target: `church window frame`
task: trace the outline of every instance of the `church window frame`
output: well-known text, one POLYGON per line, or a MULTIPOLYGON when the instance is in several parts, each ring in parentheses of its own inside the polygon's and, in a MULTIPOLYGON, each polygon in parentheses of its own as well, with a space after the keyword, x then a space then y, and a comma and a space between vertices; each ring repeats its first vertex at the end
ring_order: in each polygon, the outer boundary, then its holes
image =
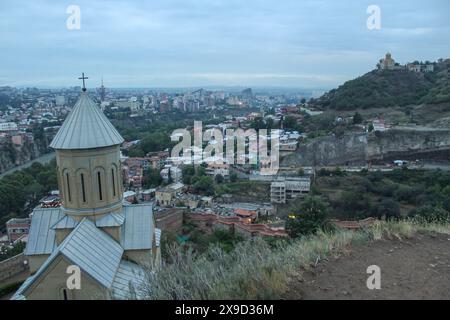
POLYGON ((82 194, 82 202, 85 203, 87 202, 86 191, 85 181, 84 177, 84 173, 80 173, 81 184, 82 194))
POLYGON ((71 203, 72 201, 72 191, 70 185, 70 173, 68 169, 64 169, 63 171, 62 178, 62 184, 63 190, 65 190, 64 194, 64 198, 69 202, 71 203))
POLYGON ((103 195, 102 184, 101 179, 102 181, 101 172, 99 171, 97 171, 97 178, 98 192, 99 200, 102 201, 103 201, 103 195))

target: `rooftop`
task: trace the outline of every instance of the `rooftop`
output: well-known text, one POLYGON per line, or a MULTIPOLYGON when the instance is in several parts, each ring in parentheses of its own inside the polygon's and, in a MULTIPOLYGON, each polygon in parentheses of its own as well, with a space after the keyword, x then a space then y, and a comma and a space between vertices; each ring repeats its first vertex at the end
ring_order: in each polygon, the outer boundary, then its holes
POLYGON ((118 132, 96 104, 88 95, 85 91, 80 96, 73 109, 68 116, 50 145, 53 149, 83 149, 98 148, 123 144, 124 140, 118 132))

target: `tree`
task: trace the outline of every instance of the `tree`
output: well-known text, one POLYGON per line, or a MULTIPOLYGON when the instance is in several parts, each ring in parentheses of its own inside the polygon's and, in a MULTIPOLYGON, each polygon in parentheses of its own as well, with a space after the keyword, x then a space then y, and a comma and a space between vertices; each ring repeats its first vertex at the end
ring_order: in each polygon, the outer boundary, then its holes
POLYGON ((283 120, 283 126, 285 129, 296 130, 298 127, 297 122, 295 118, 291 116, 285 116, 283 120))
POLYGON ((169 184, 173 183, 173 179, 171 173, 171 168, 168 168, 168 182, 167 180, 168 184, 169 184))
POLYGON ((205 163, 204 165, 203 163, 199 166, 198 167, 197 172, 197 176, 201 177, 206 175, 205 163))
POLYGON ((356 112, 355 113, 353 116, 353 124, 358 124, 362 123, 363 119, 360 113, 356 112))
POLYGON ((211 177, 207 176, 200 176, 202 177, 198 177, 197 181, 194 184, 194 188, 199 191, 204 192, 208 195, 214 194, 213 193, 213 181, 211 177))
POLYGON ((230 182, 236 182, 238 178, 236 173, 232 172, 230 175, 230 182))
POLYGON ((450 197, 450 185, 446 186, 444 189, 443 187, 442 193, 444 196, 449 197, 450 197))
POLYGON ((257 130, 262 129, 266 127, 262 117, 255 117, 252 121, 250 125, 250 127, 255 129, 257 130))
POLYGON ((304 235, 315 233, 320 230, 327 231, 334 229, 328 217, 328 206, 319 196, 307 196, 298 209, 296 209, 293 215, 291 215, 286 223, 286 229, 290 236, 294 238, 304 235))
POLYGON ((157 187, 161 184, 163 180, 158 170, 154 169, 150 167, 150 168, 145 171, 144 173, 143 180, 143 184, 145 188, 157 187))
POLYGON ((356 189, 352 191, 345 191, 342 193, 341 200, 342 211, 346 213, 346 218, 362 218, 367 216, 370 209, 370 202, 366 192, 362 192, 356 189))
POLYGON ((391 199, 383 199, 378 207, 378 216, 380 217, 385 216, 386 220, 393 219, 398 219, 400 216, 400 209, 399 204, 395 201, 391 199))
POLYGON ((0 261, 2 261, 15 256, 23 252, 26 246, 26 243, 21 241, 16 243, 11 246, 0 246, 0 261))
POLYGON ((450 215, 449 211, 448 211, 443 208, 437 206, 433 206, 427 205, 421 207, 416 210, 414 210, 411 214, 415 219, 421 222, 432 223, 446 223, 450 222, 450 215))
POLYGON ((215 182, 218 184, 220 184, 224 182, 224 178, 221 174, 217 174, 215 177, 215 182))
POLYGON ((373 123, 370 123, 368 127, 368 132, 370 132, 374 131, 374 127, 373 123))

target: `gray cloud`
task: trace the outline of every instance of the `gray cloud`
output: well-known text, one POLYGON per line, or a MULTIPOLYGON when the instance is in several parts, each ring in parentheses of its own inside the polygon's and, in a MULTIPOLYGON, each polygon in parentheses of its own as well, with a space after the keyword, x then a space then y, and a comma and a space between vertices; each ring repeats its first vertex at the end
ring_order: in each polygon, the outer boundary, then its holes
POLYGON ((434 60, 450 52, 450 22, 447 17, 450 7, 448 0, 412 1, 323 1, 271 0, 263 1, 211 0, 93 1, 42 1, 2 0, 0 4, 0 85, 70 86, 77 83, 76 76, 82 71, 89 73, 93 86, 97 85, 102 75, 110 87, 139 86, 265 85, 300 87, 333 87, 373 68, 377 60, 388 50, 401 63, 417 59, 434 60), (66 9, 71 3, 81 7, 81 30, 70 31, 66 29, 66 9), (382 29, 371 31, 366 28, 367 8, 371 3, 381 7, 382 29))

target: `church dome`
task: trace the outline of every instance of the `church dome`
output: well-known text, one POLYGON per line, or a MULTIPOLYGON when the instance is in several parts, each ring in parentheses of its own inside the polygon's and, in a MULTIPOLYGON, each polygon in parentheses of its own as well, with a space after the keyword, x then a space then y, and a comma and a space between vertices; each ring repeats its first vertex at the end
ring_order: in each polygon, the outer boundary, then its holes
POLYGON ((118 145, 122 144, 124 140, 119 133, 95 103, 86 92, 82 92, 78 100, 51 143, 50 147, 61 150, 84 149, 100 148, 105 147, 118 145))

